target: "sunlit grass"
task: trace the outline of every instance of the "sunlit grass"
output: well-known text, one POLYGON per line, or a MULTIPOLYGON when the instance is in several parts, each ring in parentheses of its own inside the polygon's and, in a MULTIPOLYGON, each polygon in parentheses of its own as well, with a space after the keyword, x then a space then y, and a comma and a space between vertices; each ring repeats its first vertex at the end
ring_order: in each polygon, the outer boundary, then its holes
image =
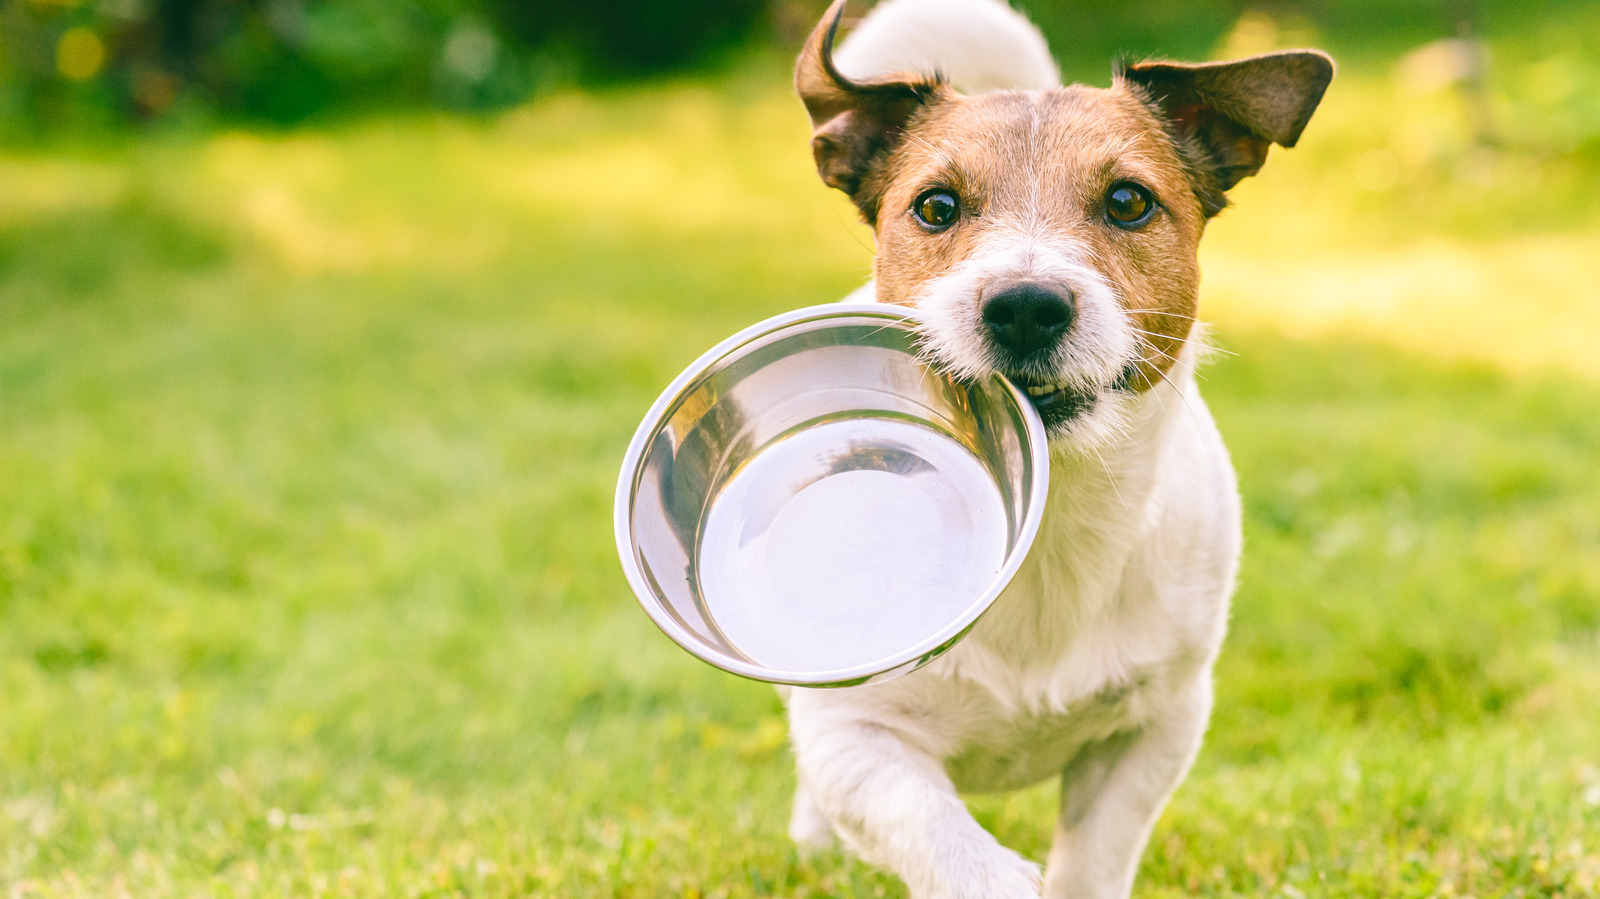
MULTIPOLYGON (((654 393, 705 346, 765 314, 838 297, 867 276, 871 236, 811 172, 804 118, 776 68, 717 85, 664 85, 611 96, 562 95, 487 122, 421 115, 290 134, 157 135, 121 145, 0 157, 0 783, 0 882, 15 895, 901 895, 893 880, 837 855, 799 860, 783 835, 791 777, 775 695, 699 665, 655 632, 627 595, 610 546, 610 491, 623 444, 654 393)), ((1449 94, 1407 95, 1388 71, 1346 71, 1301 148, 1275 154, 1206 238, 1204 308, 1225 348, 1204 375, 1245 486, 1248 549, 1209 747, 1158 829, 1142 880, 1144 895, 1595 895, 1600 889, 1600 518, 1597 284, 1589 247, 1600 246, 1591 103, 1573 98, 1600 83, 1581 44, 1547 28, 1548 59, 1504 46, 1507 141, 1486 157, 1463 141, 1449 94), (1394 156, 1382 179, 1361 167, 1374 149, 1394 156), (1523 100, 1562 116, 1530 117, 1523 100)), ((1050 833, 1051 787, 972 802, 1007 842, 1040 856, 1050 833)))

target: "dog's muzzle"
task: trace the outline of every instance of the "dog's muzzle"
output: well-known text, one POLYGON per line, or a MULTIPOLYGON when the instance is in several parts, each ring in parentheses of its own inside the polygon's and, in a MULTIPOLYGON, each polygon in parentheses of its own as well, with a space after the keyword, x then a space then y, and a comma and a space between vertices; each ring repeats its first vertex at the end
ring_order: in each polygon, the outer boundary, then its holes
POLYGON ((1046 368, 1077 319, 1076 297, 1071 290, 1056 284, 1037 281, 1010 281, 985 288, 981 309, 983 327, 1005 374, 1026 393, 1048 428, 1056 428, 1090 411, 1096 402, 1098 393, 1041 379, 1037 373, 1046 368))

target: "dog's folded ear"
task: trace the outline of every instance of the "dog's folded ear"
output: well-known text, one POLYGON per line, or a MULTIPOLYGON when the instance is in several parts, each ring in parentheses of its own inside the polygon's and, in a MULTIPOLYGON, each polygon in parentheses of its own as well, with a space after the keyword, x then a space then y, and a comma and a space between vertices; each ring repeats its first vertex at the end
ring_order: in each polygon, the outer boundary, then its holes
POLYGON ((846 0, 836 0, 807 40, 796 66, 795 87, 810 116, 814 131, 811 144, 818 171, 825 183, 848 194, 869 224, 874 224, 883 189, 882 166, 904 132, 905 125, 920 107, 954 93, 941 79, 901 72, 855 82, 838 71, 832 57, 833 45, 846 0))
POLYGON ((1140 90, 1145 98, 1167 120, 1196 182, 1196 190, 1208 218, 1227 205, 1222 193, 1261 169, 1271 143, 1293 148, 1334 76, 1333 60, 1316 50, 1294 50, 1265 54, 1234 61, 1197 64, 1146 62, 1122 67, 1117 79, 1140 90))

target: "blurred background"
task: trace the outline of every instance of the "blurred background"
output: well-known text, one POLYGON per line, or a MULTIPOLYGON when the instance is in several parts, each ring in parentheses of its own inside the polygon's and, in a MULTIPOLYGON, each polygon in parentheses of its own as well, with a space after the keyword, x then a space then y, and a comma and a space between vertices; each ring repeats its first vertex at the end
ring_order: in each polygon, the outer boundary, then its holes
MULTIPOLYGON (((622 583, 610 537, 610 493, 626 441, 655 394, 706 346, 765 315, 839 297, 868 276, 872 236, 815 177, 788 67, 822 0, 515 2, 508 0, 0 0, 0 892, 7 896, 903 896, 897 882, 839 854, 799 859, 784 836, 792 774, 780 704, 770 689, 709 670, 655 632, 622 583)), ((1202 384, 1241 471, 1247 550, 1207 748, 1155 831, 1139 896, 1600 896, 1600 78, 1600 4, 1591 0, 1151 0, 1135 4, 1025 0, 1072 79, 1107 85, 1115 55, 1207 59, 1310 44, 1334 53, 1341 72, 1301 143, 1240 186, 1202 245, 1202 310, 1218 347, 1202 384)), ((970 803, 1002 840, 1042 859, 1056 802, 1053 785, 970 803)))

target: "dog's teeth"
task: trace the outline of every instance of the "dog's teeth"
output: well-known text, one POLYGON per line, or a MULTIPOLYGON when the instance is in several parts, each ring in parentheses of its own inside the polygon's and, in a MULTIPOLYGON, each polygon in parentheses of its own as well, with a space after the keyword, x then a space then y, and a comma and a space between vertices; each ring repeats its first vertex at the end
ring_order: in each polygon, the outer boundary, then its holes
POLYGON ((1030 386, 1026 388, 1029 395, 1035 397, 1039 397, 1054 392, 1056 388, 1049 386, 1030 386))

